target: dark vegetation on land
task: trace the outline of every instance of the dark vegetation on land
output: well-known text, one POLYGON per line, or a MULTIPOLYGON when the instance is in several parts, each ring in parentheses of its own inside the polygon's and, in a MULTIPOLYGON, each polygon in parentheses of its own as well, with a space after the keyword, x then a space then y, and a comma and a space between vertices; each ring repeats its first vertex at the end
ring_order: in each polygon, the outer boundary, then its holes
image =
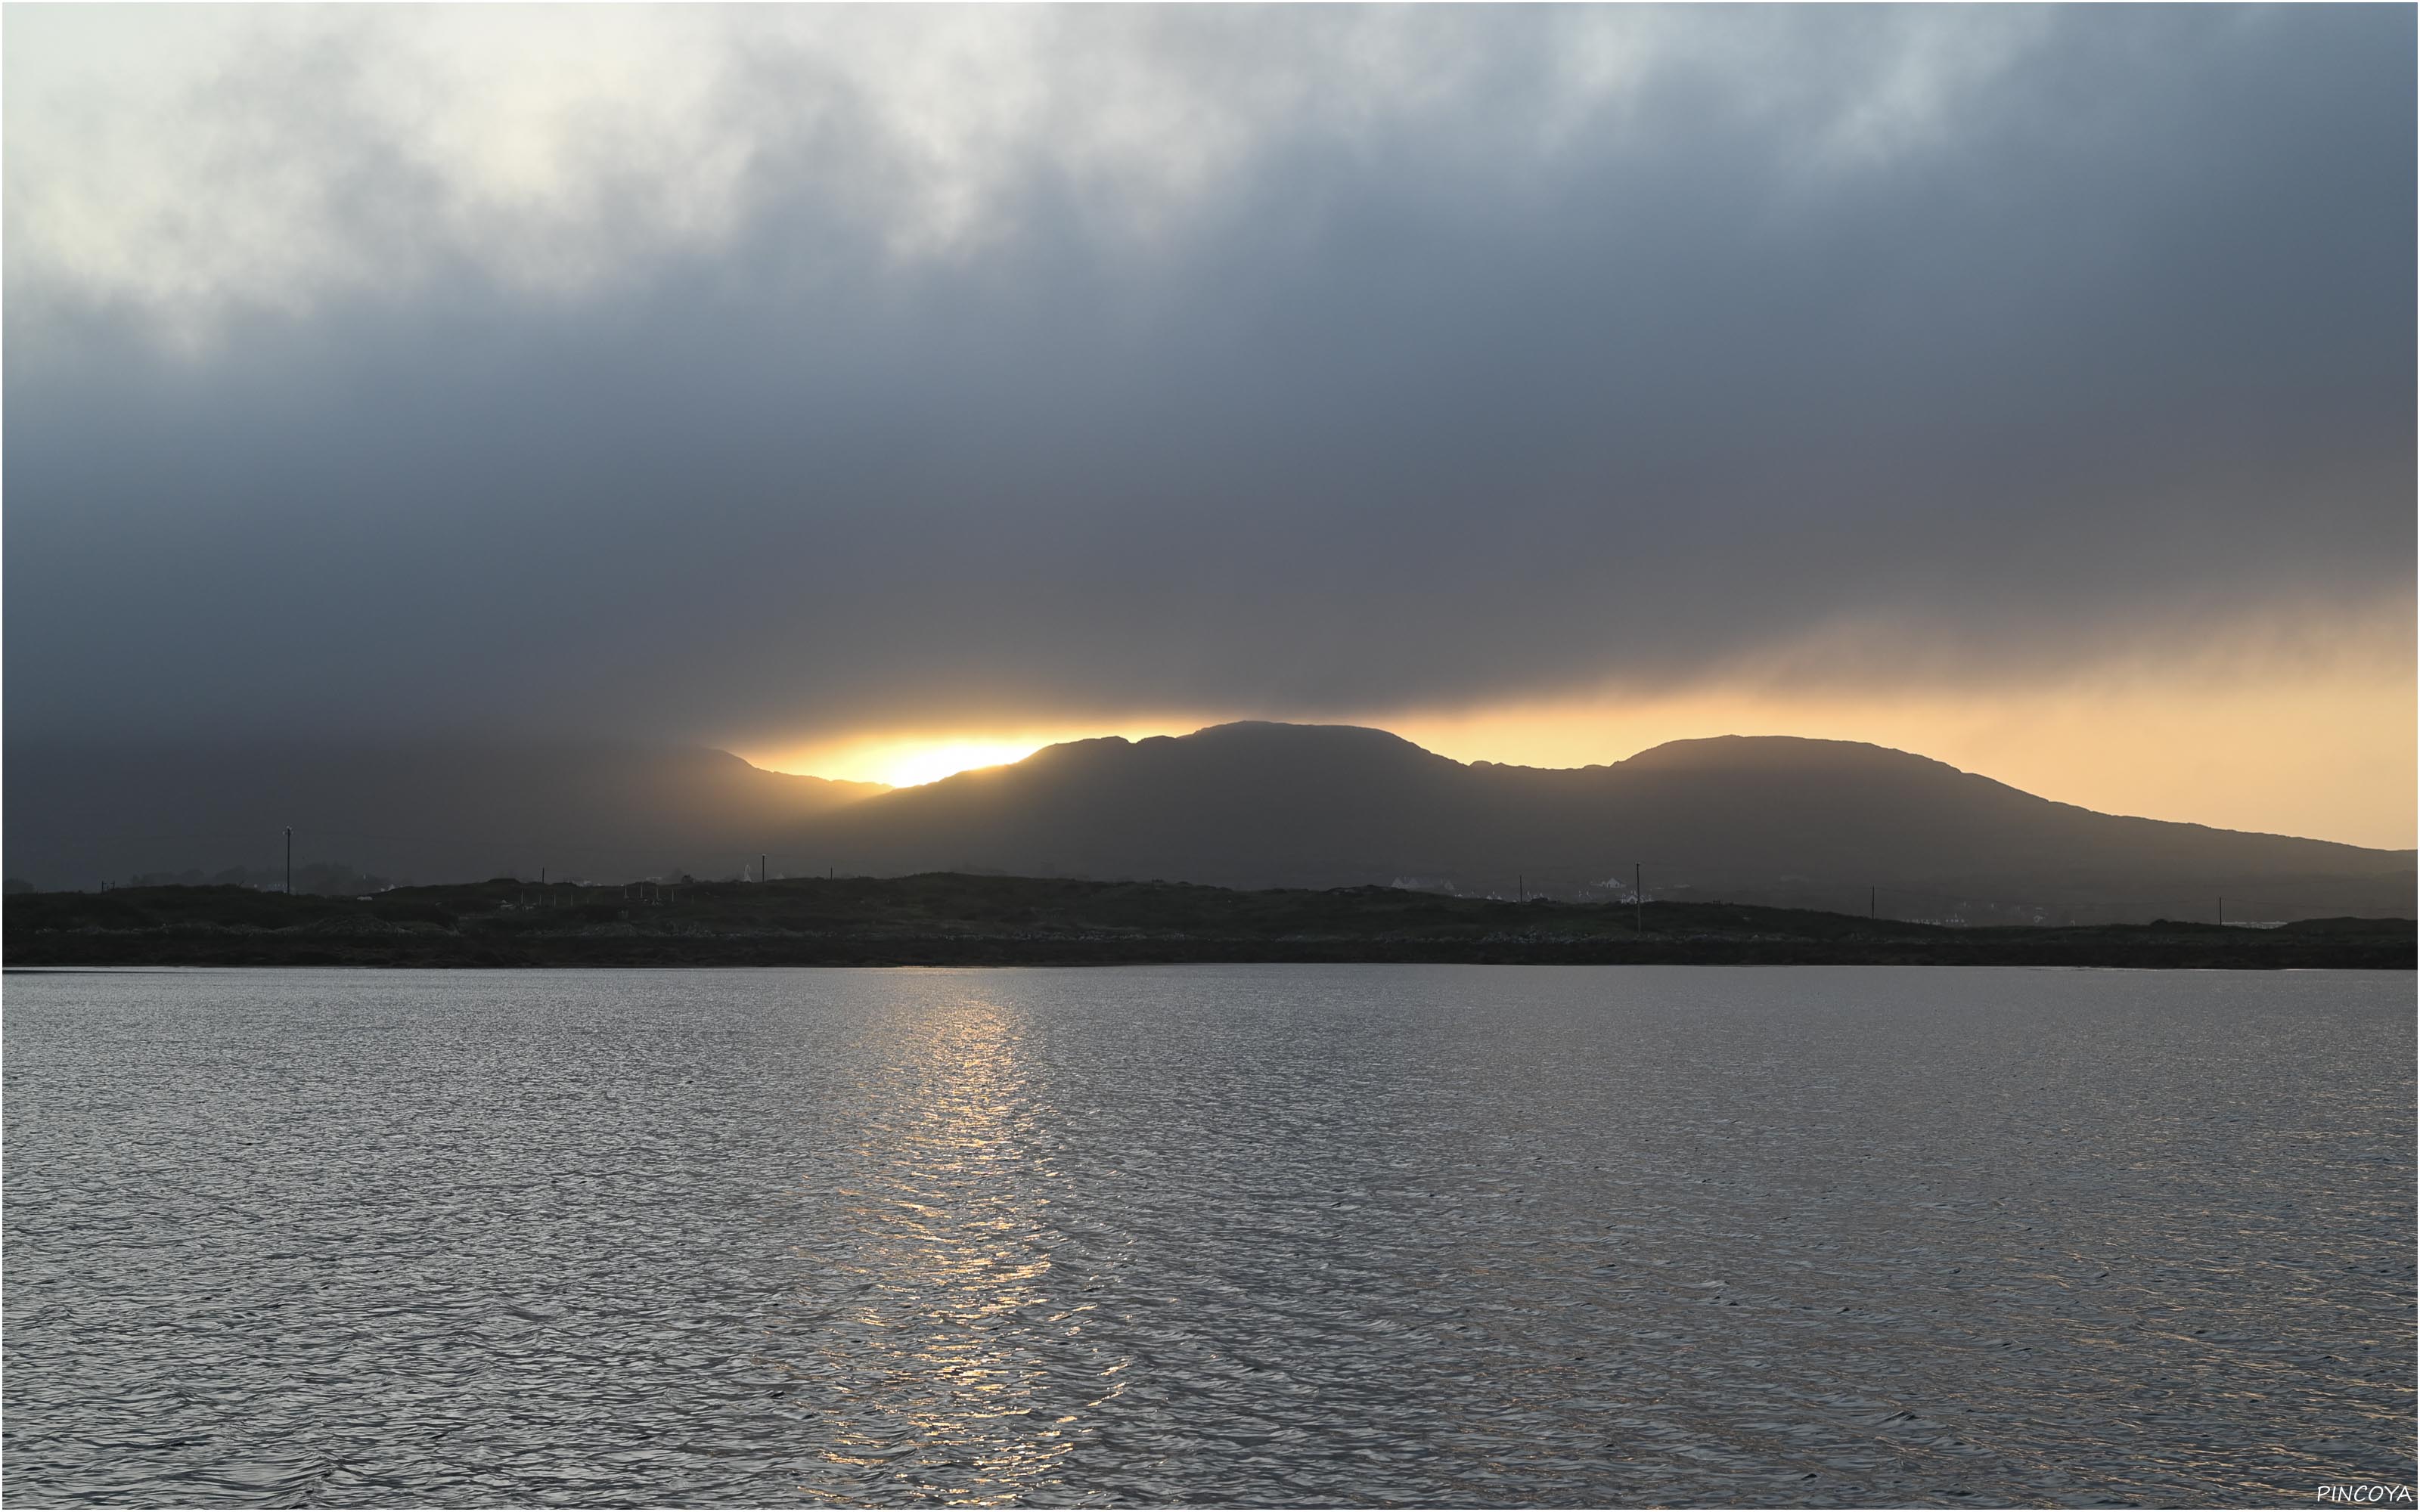
POLYGON ((2412 969, 2415 924, 2403 918, 2314 918, 2266 930, 2166 920, 2145 925, 1947 927, 1811 911, 1711 903, 1569 903, 1467 899, 1380 887, 1248 891, 1163 882, 1118 883, 929 873, 911 876, 619 887, 536 886, 514 881, 396 889, 360 900, 290 895, 230 887, 153 887, 92 893, 26 893, 6 899, 5 959, 9 965, 245 965, 519 966, 899 964, 942 965, 1088 964, 1199 962, 1397 962, 1538 964, 1872 964, 2168 967, 2412 969))

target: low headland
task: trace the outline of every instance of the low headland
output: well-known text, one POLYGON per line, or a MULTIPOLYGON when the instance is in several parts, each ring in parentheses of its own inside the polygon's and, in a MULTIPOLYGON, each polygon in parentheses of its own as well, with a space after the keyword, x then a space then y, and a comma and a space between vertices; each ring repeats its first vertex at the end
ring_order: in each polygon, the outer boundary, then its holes
POLYGON ((1232 963, 1885 964, 2083 966, 2127 968, 2413 969, 2420 933, 2409 918, 2321 918, 2260 928, 2163 920, 2141 924, 1964 927, 1718 903, 1575 903, 1466 898, 1382 887, 1238 891, 1198 885, 1003 877, 939 872, 908 876, 619 886, 543 886, 504 879, 468 885, 400 887, 363 898, 303 897, 235 887, 168 887, 19 894, 6 899, 5 963, 9 966, 247 966, 541 967, 748 965, 1046 965, 1232 963))

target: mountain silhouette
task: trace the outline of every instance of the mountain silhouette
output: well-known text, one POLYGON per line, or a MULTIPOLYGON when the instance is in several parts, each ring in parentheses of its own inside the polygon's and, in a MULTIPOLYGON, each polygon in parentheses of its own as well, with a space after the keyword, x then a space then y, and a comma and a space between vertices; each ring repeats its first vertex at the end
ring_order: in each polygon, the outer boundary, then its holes
POLYGON ((1601 901, 1629 897, 1636 866, 1651 898, 1714 899, 1981 923, 2216 918, 2243 921, 2412 913, 2415 854, 2101 813, 2048 800, 1917 755, 1854 742, 1738 736, 1676 741, 1608 765, 1554 770, 1452 761, 1378 729, 1236 722, 1178 737, 1087 739, 1051 747, 1016 763, 899 790, 767 772, 719 750, 632 747, 332 746, 276 749, 10 746, 6 759, 8 876, 53 888, 277 863, 290 824, 297 855, 397 880, 737 875, 768 855, 773 874, 897 874, 932 871, 1192 882, 1239 887, 1393 885, 1467 893, 1601 901))
POLYGON ((1603 898, 1626 894, 1638 866, 1651 894, 1986 920, 2212 917, 2227 895, 2239 919, 2411 911, 2414 854, 2105 814, 2040 798, 1921 756, 1849 741, 1734 736, 1672 742, 1614 764, 1560 770, 1453 762, 1377 729, 1239 722, 1172 738, 1085 740, 1050 748, 1012 765, 971 772, 825 812, 797 828, 791 843, 845 871, 887 873, 937 870, 1183 880, 1233 887, 1329 887, 1388 883, 1481 892, 1603 898))

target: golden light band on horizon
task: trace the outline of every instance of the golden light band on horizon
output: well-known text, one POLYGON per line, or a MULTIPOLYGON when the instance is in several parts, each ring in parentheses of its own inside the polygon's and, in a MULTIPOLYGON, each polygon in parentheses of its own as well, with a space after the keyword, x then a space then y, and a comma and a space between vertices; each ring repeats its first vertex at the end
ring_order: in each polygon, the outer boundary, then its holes
POLYGON ((1015 763, 1052 742, 1012 736, 1008 738, 947 738, 937 741, 905 740, 873 746, 862 758, 845 759, 830 775, 855 780, 876 780, 893 787, 923 785, 964 771, 1015 763))
MULTIPOLYGON (((1612 764, 1670 740, 1730 734, 1776 734, 1862 741, 1926 755, 2047 798, 2108 812, 2397 849, 2412 846, 2420 820, 2412 776, 2420 761, 2420 698, 2406 669, 2341 667, 2211 684, 2135 674, 1982 696, 1818 693, 1721 687, 1648 696, 1591 696, 1468 708, 1292 716, 1296 721, 1371 724, 1453 760, 1555 767, 1612 764)), ((989 729, 896 731, 742 754, 768 769, 900 787, 925 784, 965 770, 1016 762, 1050 744, 1098 736, 1176 735, 1249 714, 1210 713, 989 729)))
POLYGON ((1218 719, 1177 717, 1138 726, 1112 720, 1003 730, 888 733, 845 738, 771 754, 740 753, 756 765, 771 770, 896 787, 922 786, 965 771, 1016 763, 1050 745, 1108 735, 1133 739, 1186 733, 1218 719))

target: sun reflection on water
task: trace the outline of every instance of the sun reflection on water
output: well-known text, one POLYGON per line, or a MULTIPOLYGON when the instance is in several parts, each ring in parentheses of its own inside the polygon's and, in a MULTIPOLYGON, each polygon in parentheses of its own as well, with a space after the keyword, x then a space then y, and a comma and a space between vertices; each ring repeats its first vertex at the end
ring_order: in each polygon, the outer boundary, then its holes
POLYGON ((892 1026, 896 1053, 866 1097, 861 1136, 839 1171, 807 1174, 829 1204, 837 1240, 817 1246, 801 1332, 809 1350, 789 1364, 816 1399, 819 1446, 801 1491, 839 1502, 908 1491, 957 1505, 1027 1499, 1058 1484, 1063 1461, 1089 1437, 1090 1414, 1121 1393, 1124 1357, 1085 1339, 1093 1279, 1063 1266, 1053 1195, 1063 1181, 1052 1160, 1051 1112, 1021 1057, 1019 1018, 993 1003, 970 996, 926 1008, 892 1026))

